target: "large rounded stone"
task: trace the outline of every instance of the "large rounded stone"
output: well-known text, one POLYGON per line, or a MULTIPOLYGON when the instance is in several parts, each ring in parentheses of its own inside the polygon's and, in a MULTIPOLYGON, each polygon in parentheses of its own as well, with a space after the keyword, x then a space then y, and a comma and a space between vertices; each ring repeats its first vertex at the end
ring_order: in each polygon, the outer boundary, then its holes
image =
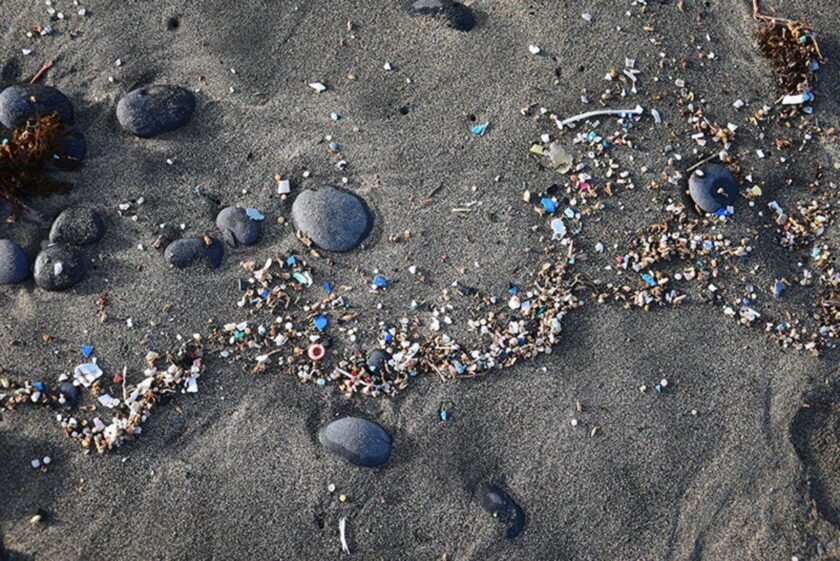
POLYGON ((0 284, 17 284, 24 281, 30 275, 29 261, 26 255, 18 245, 8 239, 4 239, 0 241, 0 284))
POLYGON ((476 19, 472 10, 468 7, 458 2, 451 0, 415 0, 410 7, 410 11, 415 14, 441 18, 446 21, 448 26, 454 29, 462 31, 470 31, 476 26, 476 19))
POLYGON ((500 522, 507 527, 506 536, 509 540, 517 537, 524 527, 525 523, 525 516, 521 508, 506 492, 496 485, 486 483, 482 483, 475 489, 475 497, 481 507, 500 522))
POLYGON ((345 417, 332 422, 322 428, 319 434, 319 440, 326 450, 343 457, 354 464, 366 467, 377 467, 385 464, 389 460, 391 449, 391 437, 382 427, 372 421, 355 417, 345 417))
POLYGON ((124 129, 139 137, 148 138, 178 129, 189 121, 194 111, 196 103, 194 95, 187 90, 180 87, 167 85, 154 85, 136 89, 130 92, 120 99, 117 106, 117 118, 124 129))
POLYGON ((216 218, 216 224, 221 232, 226 243, 232 247, 239 245, 251 245, 257 242, 260 234, 260 226, 258 221, 251 218, 247 213, 245 209, 238 207, 227 207, 220 212, 216 218))
POLYGON ((12 129, 22 126, 29 120, 48 115, 58 112, 62 123, 69 124, 73 122, 74 114, 72 105, 68 98, 58 90, 52 87, 40 85, 13 85, 0 92, 0 121, 5 127, 12 129))
POLYGON ((101 240, 105 231, 105 223, 99 214, 94 209, 83 207, 70 207, 59 214, 52 226, 49 236, 49 242, 81 246, 93 244, 101 240))
POLYGON ((307 190, 299 194, 292 206, 292 217, 298 230, 313 241, 316 246, 328 251, 345 252, 353 249, 363 242, 370 232, 372 224, 372 218, 363 200, 354 194, 329 186, 324 188, 307 190))
POLYGON ((693 172, 689 179, 689 189, 690 195, 695 204, 702 210, 709 213, 714 213, 734 204, 739 189, 739 185, 737 180, 727 167, 717 164, 706 164, 693 172))
POLYGON ((81 281, 85 277, 87 270, 87 265, 84 255, 75 248, 66 246, 50 246, 39 253, 36 259, 34 269, 34 280, 41 289, 52 291, 61 290, 69 288, 81 281))

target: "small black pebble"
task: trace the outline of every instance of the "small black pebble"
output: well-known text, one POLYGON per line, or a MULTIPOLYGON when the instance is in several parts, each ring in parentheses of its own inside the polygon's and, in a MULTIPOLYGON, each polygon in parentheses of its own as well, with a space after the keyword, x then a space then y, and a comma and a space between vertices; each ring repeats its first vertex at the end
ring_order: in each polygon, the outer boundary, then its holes
POLYGON ((507 527, 506 536, 509 540, 517 537, 524 527, 525 523, 525 517, 521 508, 506 492, 496 485, 486 483, 482 483, 476 488, 475 496, 480 506, 507 527))

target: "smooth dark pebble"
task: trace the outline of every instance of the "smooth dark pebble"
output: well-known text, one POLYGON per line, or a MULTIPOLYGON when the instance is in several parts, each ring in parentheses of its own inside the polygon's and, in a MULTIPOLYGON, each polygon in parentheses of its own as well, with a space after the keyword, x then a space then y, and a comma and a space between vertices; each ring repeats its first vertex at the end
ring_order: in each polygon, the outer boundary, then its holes
POLYGON ((29 120, 49 115, 58 112, 62 124, 72 124, 74 116, 74 111, 71 103, 67 97, 54 87, 35 85, 17 85, 11 86, 0 92, 0 122, 7 128, 12 129, 22 126, 29 120))
POLYGON ((386 364, 389 359, 389 355, 384 351, 380 349, 374 349, 368 353, 366 360, 368 368, 371 372, 380 372, 385 368, 386 364))
POLYGON ((62 137, 58 147, 52 158, 52 164, 61 171, 71 171, 80 167, 87 153, 87 146, 85 138, 83 134, 77 131, 70 131, 62 137))
POLYGON ((49 236, 49 242, 80 246, 94 244, 101 240, 105 232, 105 224, 102 218, 94 209, 86 207, 70 207, 61 212, 53 223, 49 236))
POLYGON ((71 408, 75 408, 79 403, 81 396, 81 392, 79 387, 68 381, 66 381, 59 384, 58 389, 59 393, 65 396, 65 405, 71 408))
POLYGON ((216 218, 216 225, 222 233, 223 238, 228 245, 235 247, 238 245, 251 245, 257 242, 260 234, 260 226, 259 221, 252 219, 247 213, 245 209, 238 207, 228 207, 219 212, 216 218))
POLYGON ((346 417, 334 421, 322 428, 319 433, 319 441, 327 451, 336 454, 357 465, 367 467, 377 467, 385 464, 389 460, 391 449, 391 437, 382 427, 372 421, 355 417, 346 417))
POLYGON ((524 527, 525 523, 525 518, 524 513, 517 503, 503 490, 494 484, 482 483, 475 489, 475 496, 479 504, 484 510, 492 515, 507 527, 506 536, 509 540, 517 537, 524 527))
POLYGON ((50 246, 39 253, 36 259, 34 269, 34 280, 40 288, 51 291, 67 289, 81 281, 86 276, 87 268, 84 254, 72 247, 66 246, 50 246))
POLYGON ((29 276, 30 272, 29 260, 23 250, 16 244, 10 240, 2 239, 0 242, 0 284, 17 284, 24 281, 29 276))
POLYGON ((208 246, 203 237, 191 237, 177 240, 174 241, 167 246, 164 253, 165 259, 173 266, 177 268, 185 268, 193 264, 198 260, 206 258, 211 268, 217 268, 221 263, 223 255, 223 248, 221 244, 218 240, 212 240, 208 246))
POLYGON ((292 206, 292 217, 298 230, 313 241, 316 246, 327 251, 344 252, 352 250, 362 243, 371 231, 372 219, 364 201, 354 194, 328 186, 318 189, 308 189, 299 194, 292 206))
POLYGON ((136 89, 123 96, 117 104, 117 118, 123 128, 134 135, 145 138, 157 136, 178 129, 187 123, 191 118, 195 108, 196 102, 194 95, 187 90, 180 87, 167 85, 154 85, 136 89))
POLYGON ((209 268, 216 269, 220 267, 222 263, 224 255, 224 247, 220 241, 213 239, 210 245, 206 247, 209 268))
POLYGON ((411 5, 410 11, 415 14, 434 17, 441 17, 446 21, 448 26, 454 29, 462 31, 470 31, 476 26, 476 19, 472 10, 468 7, 458 2, 451 0, 416 0, 411 5))
POLYGON ((705 212, 714 213, 721 209, 734 204, 739 188, 739 183, 729 169, 722 165, 716 164, 707 164, 692 173, 689 180, 689 190, 691 198, 698 207, 705 212))

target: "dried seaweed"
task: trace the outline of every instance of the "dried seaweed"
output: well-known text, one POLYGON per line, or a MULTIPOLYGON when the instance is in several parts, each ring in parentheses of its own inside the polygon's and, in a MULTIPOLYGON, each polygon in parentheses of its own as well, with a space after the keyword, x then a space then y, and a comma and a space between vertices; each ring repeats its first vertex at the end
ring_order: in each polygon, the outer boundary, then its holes
POLYGON ((5 202, 14 209, 38 215, 23 202, 24 198, 33 196, 46 197, 67 191, 72 187, 69 183, 55 179, 46 174, 48 162, 59 147, 64 132, 57 112, 30 122, 14 130, 11 139, 4 140, 0 146, 0 202, 5 202))
POLYGON ((813 31, 796 21, 777 18, 767 18, 765 25, 758 31, 758 47, 761 53, 772 62, 774 73, 782 95, 789 95, 810 91, 814 80, 814 64, 822 59, 816 39, 813 31))

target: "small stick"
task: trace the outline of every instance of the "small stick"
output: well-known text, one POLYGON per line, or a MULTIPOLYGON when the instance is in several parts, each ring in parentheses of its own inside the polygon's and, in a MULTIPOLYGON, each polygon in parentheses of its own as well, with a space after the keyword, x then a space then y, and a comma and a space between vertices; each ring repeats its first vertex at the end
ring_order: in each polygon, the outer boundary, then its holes
POLYGON ((35 73, 29 81, 29 85, 37 83, 54 65, 56 61, 50 60, 42 65, 40 69, 35 73))
POLYGON ((798 23, 794 21, 794 20, 765 15, 760 12, 759 0, 753 0, 753 17, 756 19, 761 19, 767 21, 775 22, 794 23, 798 23))
POLYGON ((626 115, 635 114, 639 115, 643 113, 644 109, 640 106, 636 106, 636 108, 628 110, 598 110, 585 113, 572 117, 558 123, 558 128, 562 128, 571 123, 597 116, 610 115, 626 115))
POLYGON ((705 163, 713 159, 718 156, 718 154, 714 154, 696 163, 687 169, 687 172, 691 172, 705 163))

